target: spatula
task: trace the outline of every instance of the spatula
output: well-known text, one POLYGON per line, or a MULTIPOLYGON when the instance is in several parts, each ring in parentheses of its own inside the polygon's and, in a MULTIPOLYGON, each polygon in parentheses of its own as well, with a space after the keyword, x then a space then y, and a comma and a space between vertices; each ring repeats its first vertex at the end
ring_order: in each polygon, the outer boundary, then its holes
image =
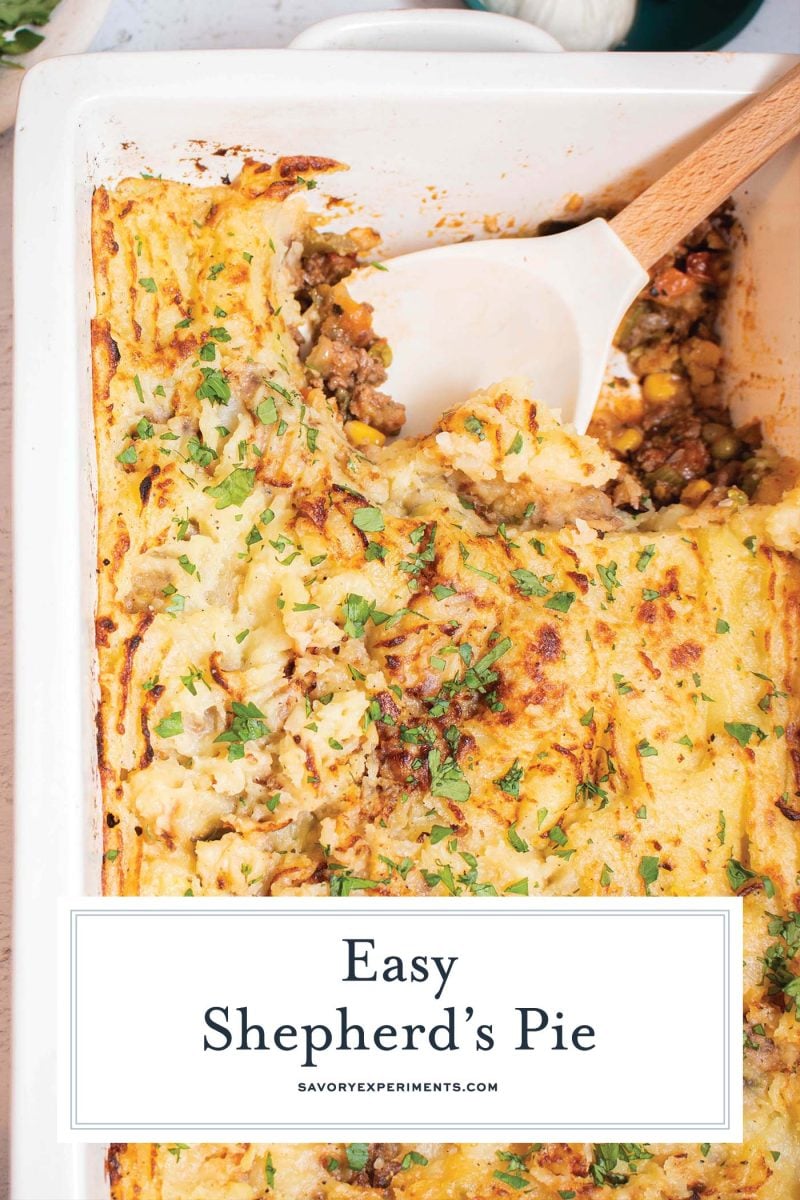
POLYGON ((598 218, 569 231, 545 237, 471 241, 420 251, 386 260, 384 270, 365 266, 351 277, 348 286, 354 298, 374 306, 373 328, 388 339, 394 355, 386 390, 408 407, 407 434, 425 433, 445 410, 464 401, 471 391, 513 374, 530 378, 536 398, 561 411, 562 420, 585 432, 596 404, 613 335, 625 311, 648 280, 648 270, 746 179, 800 131, 800 64, 770 88, 752 99, 706 140, 609 222, 598 218))

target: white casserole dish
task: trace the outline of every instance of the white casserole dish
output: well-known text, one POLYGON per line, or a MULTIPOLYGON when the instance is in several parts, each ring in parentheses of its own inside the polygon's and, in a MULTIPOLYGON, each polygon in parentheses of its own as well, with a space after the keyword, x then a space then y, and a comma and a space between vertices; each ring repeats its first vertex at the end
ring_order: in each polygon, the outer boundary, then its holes
MULTIPOLYGON (((352 166, 324 187, 356 202, 340 219, 343 226, 370 223, 382 229, 388 254, 483 231, 484 216, 496 216, 502 232, 560 214, 570 194, 618 200, 631 194, 688 148, 741 98, 765 86, 793 64, 788 55, 547 55, 226 51, 199 53, 87 56, 53 61, 34 69, 25 81, 18 120, 15 193, 15 477, 17 817, 15 907, 13 1197, 17 1200, 104 1200, 103 1150, 55 1145, 55 897, 96 893, 99 887, 100 813, 94 766, 93 608, 94 604, 93 458, 89 342, 92 301, 88 211, 93 186, 143 171, 205 183, 235 172, 242 153, 214 156, 220 145, 272 158, 279 152, 330 155, 352 166)), ((761 414, 768 435, 786 450, 800 453, 800 146, 795 144, 759 173, 737 196, 747 233, 728 316, 729 379, 738 419, 761 414)))

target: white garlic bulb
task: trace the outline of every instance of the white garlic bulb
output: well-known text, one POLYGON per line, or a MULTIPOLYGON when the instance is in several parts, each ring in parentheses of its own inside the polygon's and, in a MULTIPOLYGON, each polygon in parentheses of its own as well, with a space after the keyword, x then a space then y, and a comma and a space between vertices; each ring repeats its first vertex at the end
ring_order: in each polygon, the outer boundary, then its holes
POLYGON ((551 34, 568 50, 604 50, 614 46, 624 39, 633 24, 638 0, 485 0, 487 9, 523 19, 544 29, 551 34))

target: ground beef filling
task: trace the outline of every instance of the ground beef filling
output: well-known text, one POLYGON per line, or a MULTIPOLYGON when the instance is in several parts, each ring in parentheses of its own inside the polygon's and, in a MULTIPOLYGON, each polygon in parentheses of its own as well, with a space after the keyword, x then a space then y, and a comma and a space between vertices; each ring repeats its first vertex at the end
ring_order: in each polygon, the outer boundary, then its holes
POLYGON ((352 253, 347 253, 347 239, 339 236, 333 244, 326 242, 318 234, 302 259, 303 284, 298 295, 304 307, 312 309, 315 330, 314 343, 307 355, 305 365, 311 377, 317 376, 326 394, 335 400, 346 419, 358 420, 385 435, 399 434, 405 421, 405 407, 378 389, 386 379, 392 354, 385 339, 377 337, 372 328, 372 310, 369 305, 355 303, 340 282, 358 265, 357 248, 353 243, 352 253))
POLYGON ((621 426, 600 409, 590 430, 607 443, 626 464, 636 486, 628 484, 621 501, 636 510, 649 501, 657 507, 679 501, 693 505, 739 496, 741 500, 754 497, 771 465, 759 452, 763 443, 757 422, 736 430, 721 396, 719 373, 723 357, 716 323, 730 281, 732 248, 739 231, 729 203, 722 206, 657 264, 646 287, 625 315, 615 338, 615 345, 624 352, 641 388, 642 403, 639 418, 621 426))
MULTIPOLYGON (((781 464, 763 452, 759 423, 736 429, 722 397, 719 378, 722 356, 716 321, 730 280, 732 248, 740 229, 728 201, 653 268, 650 280, 626 314, 616 334, 615 345, 625 353, 642 392, 638 412, 621 417, 601 402, 589 431, 621 458, 627 470, 613 487, 613 502, 634 511, 680 502, 693 505, 729 500, 764 499, 772 477, 781 474, 781 464)), ((346 420, 356 420, 389 437, 400 432, 405 420, 405 407, 380 390, 391 362, 391 348, 372 330, 372 308, 354 303, 341 281, 365 259, 356 236, 311 232, 302 260, 301 305, 313 311, 314 342, 306 358, 307 369, 339 406, 346 420)), ((551 221, 539 226, 538 235, 562 232, 581 222, 551 221)), ((588 213, 585 219, 614 216, 611 210, 588 213)))

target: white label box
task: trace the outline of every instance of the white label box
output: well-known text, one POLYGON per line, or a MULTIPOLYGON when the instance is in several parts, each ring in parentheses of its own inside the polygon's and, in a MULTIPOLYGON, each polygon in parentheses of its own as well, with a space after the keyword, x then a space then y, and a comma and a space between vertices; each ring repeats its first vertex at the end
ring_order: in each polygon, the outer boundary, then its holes
POLYGON ((62 902, 60 917, 59 1137, 67 1141, 413 1140, 739 1142, 742 1138, 742 918, 739 898, 604 898, 393 899, 99 899, 62 902))

